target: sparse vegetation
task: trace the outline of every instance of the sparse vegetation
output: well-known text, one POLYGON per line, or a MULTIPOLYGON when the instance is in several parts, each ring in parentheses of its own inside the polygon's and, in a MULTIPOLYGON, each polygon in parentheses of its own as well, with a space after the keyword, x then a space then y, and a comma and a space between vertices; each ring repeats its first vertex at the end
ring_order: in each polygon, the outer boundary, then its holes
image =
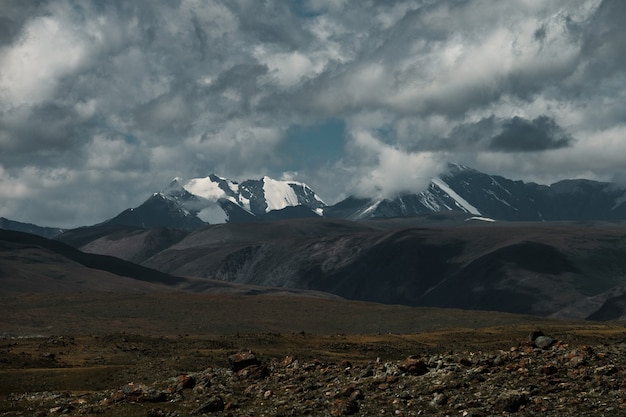
MULTIPOLYGON (((271 332, 221 335, 146 335, 125 332, 97 335, 18 337, 6 337, 0 340, 0 416, 96 415, 137 417, 203 415, 245 416, 266 415, 354 415, 374 416, 382 413, 405 416, 431 415, 441 416, 458 414, 480 416, 509 414, 550 416, 599 414, 624 415, 626 408, 623 381, 626 359, 622 354, 626 329, 618 325, 587 324, 556 321, 488 327, 487 315, 475 317, 475 328, 445 328, 409 334, 318 334, 302 332, 280 333, 271 332), (538 324, 555 339, 549 344, 538 348, 528 337, 535 332, 538 324), (249 354, 232 357, 236 352, 254 352, 249 354)), ((452 319, 467 320, 463 313, 451 311, 452 319)), ((175 322, 168 322, 160 329, 165 333, 172 330, 175 322)), ((149 327, 133 329, 141 333, 155 330, 149 327)), ((235 329, 240 320, 234 319, 231 323, 235 329)))

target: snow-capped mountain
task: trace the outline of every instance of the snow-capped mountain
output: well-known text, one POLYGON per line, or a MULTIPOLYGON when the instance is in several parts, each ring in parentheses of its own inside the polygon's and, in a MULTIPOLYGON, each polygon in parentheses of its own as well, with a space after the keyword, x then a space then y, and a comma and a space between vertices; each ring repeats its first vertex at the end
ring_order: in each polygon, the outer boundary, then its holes
POLYGON ((501 220, 522 221, 599 220, 611 220, 626 219, 626 190, 613 184, 587 180, 564 180, 548 186, 510 180, 500 176, 492 176, 465 166, 450 164, 449 170, 446 174, 432 179, 428 189, 419 193, 410 193, 399 195, 394 198, 378 198, 372 199, 351 197, 333 206, 324 209, 324 216, 346 218, 353 220, 412 216, 451 210, 465 212, 472 215, 501 220))
POLYGON ((301 182, 276 180, 266 176, 258 180, 247 180, 240 183, 214 175, 186 180, 176 178, 160 192, 155 193, 139 207, 126 210, 105 223, 145 228, 164 227, 194 229, 207 224, 271 220, 292 218, 315 217, 341 218, 355 220, 414 216, 446 211, 464 212, 477 218, 516 221, 605 220, 626 220, 626 190, 613 184, 587 180, 564 180, 548 186, 522 182, 486 174, 465 166, 451 164, 445 174, 432 179, 428 189, 418 193, 405 193, 392 198, 364 198, 350 197, 330 207, 309 187, 301 182))
POLYGON ((294 217, 316 217, 322 215, 322 209, 327 206, 320 197, 306 184, 294 181, 286 181, 276 180, 266 176, 259 180, 247 180, 240 183, 212 174, 206 177, 184 180, 180 178, 173 179, 171 183, 159 192, 155 193, 139 207, 127 210, 105 223, 142 227, 173 227, 191 229, 207 224, 289 218, 294 217))

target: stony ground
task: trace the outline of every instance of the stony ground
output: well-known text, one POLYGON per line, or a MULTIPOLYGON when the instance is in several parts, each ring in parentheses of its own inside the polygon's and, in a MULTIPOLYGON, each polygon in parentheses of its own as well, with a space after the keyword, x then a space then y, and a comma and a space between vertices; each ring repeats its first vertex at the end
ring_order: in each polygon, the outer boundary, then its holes
POLYGON ((626 329, 618 325, 564 325, 549 326, 541 332, 522 326, 476 329, 449 329, 409 335, 314 335, 305 333, 240 335, 212 337, 153 337, 125 334, 68 337, 6 338, 0 341, 0 416, 102 415, 107 416, 295 416, 299 415, 322 416, 354 415, 365 416, 483 416, 504 415, 527 416, 626 416, 626 329))

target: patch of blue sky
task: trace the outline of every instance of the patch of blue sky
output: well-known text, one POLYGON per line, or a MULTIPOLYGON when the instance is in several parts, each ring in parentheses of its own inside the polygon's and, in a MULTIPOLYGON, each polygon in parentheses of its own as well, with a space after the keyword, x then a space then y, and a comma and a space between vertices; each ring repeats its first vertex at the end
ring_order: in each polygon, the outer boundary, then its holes
POLYGON ((321 167, 331 164, 342 158, 345 146, 346 126, 345 122, 340 119, 333 118, 320 121, 310 125, 293 125, 289 127, 286 134, 285 143, 281 150, 285 166, 284 170, 294 170, 309 169, 321 167))

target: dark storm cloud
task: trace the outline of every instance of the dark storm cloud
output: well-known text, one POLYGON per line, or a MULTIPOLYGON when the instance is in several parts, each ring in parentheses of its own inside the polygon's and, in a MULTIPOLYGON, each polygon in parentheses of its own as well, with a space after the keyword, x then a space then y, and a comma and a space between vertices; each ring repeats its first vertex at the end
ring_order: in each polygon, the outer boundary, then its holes
POLYGON ((449 136, 442 138, 437 138, 419 143, 419 148, 413 148, 412 151, 457 151, 461 152, 476 151, 484 151, 514 153, 519 152, 539 152, 558 149, 572 146, 574 142, 570 134, 557 124, 551 117, 541 116, 531 120, 516 116, 509 119, 502 119, 492 115, 473 123, 467 123, 456 126, 449 136))
POLYGON ((545 116, 541 116, 531 121, 518 117, 514 117, 503 124, 501 133, 491 139, 489 149, 494 151, 509 152, 532 152, 550 150, 571 146, 572 138, 551 119, 545 116))
POLYGON ((88 127, 79 122, 73 111, 65 106, 54 103, 45 103, 29 109, 20 108, 5 112, 0 118, 0 138, 0 142, 4 150, 10 150, 16 157, 21 154, 31 158, 43 150, 58 152, 74 149, 80 131, 88 127))
POLYGON ((9 18, 0 15, 0 47, 11 44, 19 32, 19 27, 18 23, 9 18))

